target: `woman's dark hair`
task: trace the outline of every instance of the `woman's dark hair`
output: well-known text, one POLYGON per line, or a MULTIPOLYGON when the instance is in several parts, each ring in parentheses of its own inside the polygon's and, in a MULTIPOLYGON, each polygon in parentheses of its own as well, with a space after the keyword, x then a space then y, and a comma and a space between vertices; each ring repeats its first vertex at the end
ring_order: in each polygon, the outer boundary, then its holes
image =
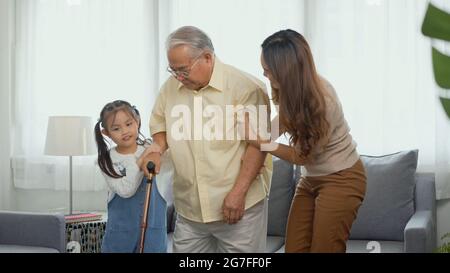
POLYGON ((280 123, 290 135, 290 141, 294 146, 296 151, 299 156, 305 159, 309 156, 313 148, 318 144, 322 143, 326 140, 329 128, 329 124, 326 118, 326 105, 324 88, 320 78, 316 71, 312 54, 309 45, 303 36, 295 31, 289 29, 277 32, 265 39, 262 45, 262 56, 272 77, 278 84, 277 88, 272 88, 272 95, 273 99, 279 106, 280 123))
POLYGON ((140 132, 141 124, 140 116, 139 112, 136 107, 125 101, 121 100, 116 100, 105 105, 100 113, 100 117, 97 123, 96 123, 94 131, 98 150, 98 158, 97 160, 100 168, 104 173, 113 178, 120 178, 124 176, 117 174, 113 166, 112 161, 110 155, 108 144, 101 132, 102 127, 107 131, 106 121, 109 117, 113 116, 115 117, 116 113, 121 110, 131 115, 138 123, 138 137, 136 141, 138 145, 142 145, 148 141, 140 132))

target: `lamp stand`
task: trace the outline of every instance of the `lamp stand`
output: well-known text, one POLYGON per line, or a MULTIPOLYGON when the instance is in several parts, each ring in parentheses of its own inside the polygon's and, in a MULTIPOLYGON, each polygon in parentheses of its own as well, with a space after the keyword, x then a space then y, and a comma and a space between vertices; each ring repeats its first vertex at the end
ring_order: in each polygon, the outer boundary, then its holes
POLYGON ((69 158, 69 162, 70 168, 69 166, 70 182, 70 186, 69 193, 70 191, 69 202, 70 202, 69 209, 69 215, 72 215, 73 210, 72 209, 72 202, 73 204, 72 199, 72 155, 70 155, 69 158))

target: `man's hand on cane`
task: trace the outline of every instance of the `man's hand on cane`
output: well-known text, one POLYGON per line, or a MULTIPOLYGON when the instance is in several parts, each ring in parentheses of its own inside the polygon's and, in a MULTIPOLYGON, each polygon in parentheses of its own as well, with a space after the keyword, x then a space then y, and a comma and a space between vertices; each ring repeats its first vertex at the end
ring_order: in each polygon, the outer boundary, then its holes
POLYGON ((149 161, 152 161, 155 165, 155 174, 158 174, 160 170, 161 160, 161 154, 157 152, 153 152, 146 155, 141 156, 138 160, 138 165, 140 168, 144 173, 145 177, 149 178, 150 176, 150 174, 147 168, 147 165, 149 161))
POLYGON ((153 153, 157 153, 161 154, 162 152, 162 150, 160 146, 156 143, 152 143, 149 147, 146 148, 140 157, 137 161, 138 166, 141 166, 145 157, 150 154, 153 153))

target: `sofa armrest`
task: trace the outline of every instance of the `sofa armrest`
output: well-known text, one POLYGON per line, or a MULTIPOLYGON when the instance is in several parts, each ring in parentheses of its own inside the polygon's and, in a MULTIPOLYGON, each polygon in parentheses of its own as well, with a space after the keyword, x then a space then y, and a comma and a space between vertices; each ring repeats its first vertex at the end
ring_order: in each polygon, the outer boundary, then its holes
POLYGON ((424 210, 420 211, 416 211, 407 224, 404 231, 404 236, 405 242, 404 249, 405 253, 430 253, 434 251, 435 245, 435 239, 436 237, 433 219, 432 216, 432 212, 428 210, 424 210))
POLYGON ((61 252, 66 252, 66 243, 65 220, 63 214, 43 213, 13 212, 11 211, 0 211, 0 244, 22 245, 29 246, 35 246, 53 248, 61 252))

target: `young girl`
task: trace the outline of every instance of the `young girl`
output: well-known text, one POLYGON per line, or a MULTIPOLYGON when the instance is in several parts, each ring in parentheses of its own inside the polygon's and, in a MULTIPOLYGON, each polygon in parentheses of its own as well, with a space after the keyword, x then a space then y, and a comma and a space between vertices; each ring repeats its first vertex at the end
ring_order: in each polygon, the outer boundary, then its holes
MULTIPOLYGON (((95 127, 95 133, 98 150, 98 164, 104 176, 109 189, 108 202, 108 218, 105 233, 102 244, 102 252, 120 252, 125 253, 138 251, 141 231, 140 227, 144 208, 146 184, 143 173, 138 166, 137 161, 151 142, 142 137, 140 130, 141 121, 138 110, 125 101, 117 100, 105 105, 101 111, 99 120, 95 127), (109 149, 104 135, 108 137, 118 146, 109 149)), ((170 182, 170 174, 167 178, 167 171, 160 170, 166 175, 165 179, 152 184, 152 188, 146 233, 144 252, 166 252, 167 239, 166 218, 166 200, 162 197, 158 188, 168 188, 164 183, 170 182)), ((159 176, 153 178, 155 182, 159 176)))

